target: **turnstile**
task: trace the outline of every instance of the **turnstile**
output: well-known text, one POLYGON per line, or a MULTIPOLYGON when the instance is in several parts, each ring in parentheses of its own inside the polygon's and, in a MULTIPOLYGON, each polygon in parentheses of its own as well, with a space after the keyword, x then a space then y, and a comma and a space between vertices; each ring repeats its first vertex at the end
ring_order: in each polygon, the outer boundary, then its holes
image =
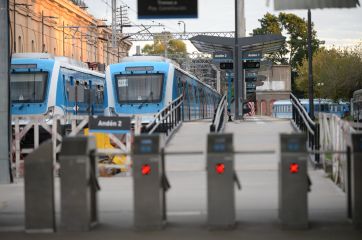
POLYGON ((74 137, 67 137, 63 139, 61 152, 59 158, 60 162, 61 192, 61 230, 66 231, 87 231, 98 222, 97 201, 97 192, 99 188, 96 171, 96 161, 94 153, 96 148, 95 140, 93 137, 78 136, 74 137))
POLYGON ((207 146, 207 214, 208 212, 207 220, 209 228, 214 229, 231 228, 235 226, 235 198, 234 183, 236 182, 241 189, 241 187, 234 169, 233 134, 222 134, 212 133, 208 135, 207 146))
POLYGON ((352 135, 352 145, 351 171, 351 205, 352 221, 354 225, 357 229, 362 229, 362 133, 356 133, 352 135))
POLYGON ((159 229, 164 226, 166 218, 165 199, 164 195, 165 187, 168 183, 163 170, 161 152, 162 144, 160 135, 138 135, 140 136, 135 136, 132 160, 133 160, 133 176, 134 198, 134 225, 136 229, 159 229))
POLYGON ((26 232, 55 232, 55 214, 54 191, 53 157, 52 156, 52 144, 51 139, 42 144, 25 158, 24 163, 24 170, 25 206, 25 228, 26 232))
POLYGON ((309 189, 310 182, 307 173, 307 160, 306 139, 306 135, 297 133, 295 134, 280 134, 280 145, 281 147, 279 167, 279 216, 283 229, 308 229, 308 198, 307 194, 309 189))

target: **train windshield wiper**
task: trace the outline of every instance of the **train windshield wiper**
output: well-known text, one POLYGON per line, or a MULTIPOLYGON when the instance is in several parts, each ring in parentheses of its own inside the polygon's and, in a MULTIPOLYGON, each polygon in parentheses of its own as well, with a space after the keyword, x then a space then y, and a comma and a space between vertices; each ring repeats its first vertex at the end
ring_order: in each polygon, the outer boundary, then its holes
POLYGON ((153 99, 153 92, 151 91, 149 96, 140 104, 138 108, 141 109, 145 103, 147 101, 151 99, 153 99))

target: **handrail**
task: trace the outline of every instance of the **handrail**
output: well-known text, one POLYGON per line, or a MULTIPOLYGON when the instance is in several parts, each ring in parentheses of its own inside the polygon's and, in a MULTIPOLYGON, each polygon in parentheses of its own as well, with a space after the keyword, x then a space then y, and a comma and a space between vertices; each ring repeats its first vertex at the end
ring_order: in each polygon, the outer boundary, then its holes
POLYGON ((306 110, 297 98, 292 94, 290 94, 290 98, 292 103, 292 118, 294 122, 294 123, 299 129, 307 134, 308 142, 308 147, 316 152, 314 158, 314 162, 316 166, 320 167, 320 154, 319 152, 320 146, 319 131, 320 133, 319 123, 314 122, 310 117, 307 112, 306 110))
POLYGON ((306 120, 312 125, 314 126, 315 124, 313 120, 311 119, 306 110, 297 98, 291 93, 290 98, 291 96, 291 101, 293 105, 297 105, 295 106, 302 110, 303 114, 303 116, 306 116, 306 120))
POLYGON ((210 126, 210 132, 218 132, 222 131, 224 127, 226 122, 227 106, 227 100, 226 95, 224 95, 219 102, 213 118, 212 123, 210 126))
POLYGON ((181 111, 183 104, 183 95, 181 95, 173 101, 168 105, 161 110, 160 112, 155 115, 154 120, 149 123, 145 126, 143 127, 142 132, 150 134, 154 133, 156 130, 162 132, 163 132, 168 136, 170 135, 170 131, 171 133, 175 128, 179 126, 179 124, 182 120, 182 111, 181 111))

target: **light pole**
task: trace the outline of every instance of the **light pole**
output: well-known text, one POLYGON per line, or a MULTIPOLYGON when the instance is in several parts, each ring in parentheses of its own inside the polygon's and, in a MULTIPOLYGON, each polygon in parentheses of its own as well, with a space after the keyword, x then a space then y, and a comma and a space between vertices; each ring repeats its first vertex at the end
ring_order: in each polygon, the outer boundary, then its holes
POLYGON ((25 6, 27 7, 32 6, 31 4, 17 3, 16 4, 16 0, 14 0, 13 14, 13 18, 14 32, 13 36, 14 48, 14 52, 15 54, 17 50, 16 49, 16 6, 25 6))
POLYGON ((42 11, 41 17, 42 33, 42 50, 43 54, 45 50, 44 37, 44 20, 45 18, 49 18, 54 19, 58 17, 50 16, 44 16, 44 11, 42 11))
POLYGON ((181 25, 179 24, 183 23, 184 30, 183 33, 186 34, 186 23, 183 21, 178 21, 178 25, 181 25))
MULTIPOLYGON (((320 82, 315 85, 318 87, 319 102, 319 109, 321 106, 321 91, 320 93, 322 86, 323 88, 324 84, 323 82, 320 82)), ((319 110, 320 112, 320 109, 319 110)))

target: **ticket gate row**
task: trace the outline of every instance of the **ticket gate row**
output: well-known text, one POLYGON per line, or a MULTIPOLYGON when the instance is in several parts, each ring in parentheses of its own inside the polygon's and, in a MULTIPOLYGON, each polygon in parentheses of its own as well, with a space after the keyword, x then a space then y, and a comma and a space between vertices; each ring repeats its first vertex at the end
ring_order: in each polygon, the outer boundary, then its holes
MULTIPOLYGON (((60 231, 87 231, 98 223, 97 198, 97 191, 100 189, 98 183, 96 175, 96 160, 94 154, 96 147, 94 138, 81 136, 83 137, 70 137, 63 139, 62 148, 59 158, 60 166, 60 190, 61 202, 60 231)), ((56 228, 54 190, 54 176, 52 154, 52 144, 50 140, 42 144, 25 159, 25 174, 24 178, 25 186, 25 228, 26 232, 55 232, 56 228)))
MULTIPOLYGON (((87 231, 98 221, 97 206, 97 192, 99 188, 96 175, 95 148, 94 139, 85 137, 73 137, 64 139, 59 159, 61 167, 61 230, 68 231, 87 231)), ((141 135, 135 137, 134 142, 133 154, 134 218, 134 225, 136 229, 161 229, 167 221, 166 192, 170 187, 166 174, 164 163, 164 155, 162 138, 158 135, 141 135)), ((310 182, 307 172, 307 160, 306 139, 303 134, 281 134, 280 139, 279 187, 279 217, 282 227, 286 229, 308 229, 308 199, 307 195, 310 188, 310 182)), ((207 146, 207 222, 210 229, 225 229, 235 227, 235 185, 241 190, 241 186, 234 168, 234 161, 233 134, 208 134, 207 146)), ((54 185, 51 143, 44 143, 25 160, 25 188, 26 230, 30 232, 55 232, 54 185)), ((357 229, 362 227, 362 186, 361 182, 362 162, 362 135, 353 135, 354 146, 352 158, 351 184, 352 198, 352 220, 357 229)))
MULTIPOLYGON (((136 228, 162 228, 166 222, 165 189, 165 184, 169 187, 162 161, 164 156, 161 145, 159 136, 145 136, 136 136, 133 160, 134 164, 133 171, 134 180, 135 222, 136 228)), ((308 211, 308 194, 311 188, 311 181, 308 175, 308 152, 306 146, 306 136, 302 134, 280 134, 279 185, 279 220, 283 229, 305 229, 309 228, 308 211)), ((240 190, 241 186, 234 168, 234 157, 236 153, 233 147, 233 134, 209 134, 207 143, 207 221, 209 228, 232 228, 235 224, 235 183, 240 190)), ((352 167, 351 176, 352 206, 353 210, 352 221, 356 228, 362 228, 362 173, 362 134, 352 135, 353 143, 352 167)))

